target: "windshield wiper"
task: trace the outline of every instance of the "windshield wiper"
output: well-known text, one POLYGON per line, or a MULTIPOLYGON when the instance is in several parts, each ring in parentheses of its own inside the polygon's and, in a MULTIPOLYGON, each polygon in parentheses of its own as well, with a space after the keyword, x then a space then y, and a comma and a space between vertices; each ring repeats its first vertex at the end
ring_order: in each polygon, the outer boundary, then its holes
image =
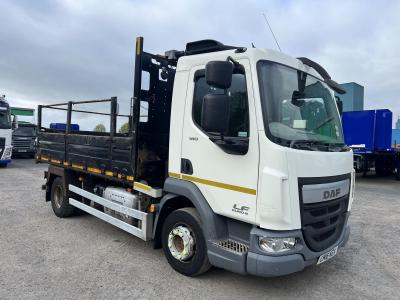
POLYGON ((307 150, 318 151, 324 150, 328 152, 345 152, 349 151, 350 148, 345 145, 346 144, 340 143, 330 143, 321 141, 313 140, 294 140, 290 142, 290 148, 305 149, 307 150))
POLYGON ((316 148, 315 147, 318 143, 319 145, 318 141, 308 140, 293 140, 292 142, 291 140, 289 147, 291 148, 306 149, 315 151, 320 149, 316 148))
POLYGON ((329 151, 334 152, 347 152, 351 150, 352 149, 343 143, 330 143, 328 149, 329 147, 329 151))

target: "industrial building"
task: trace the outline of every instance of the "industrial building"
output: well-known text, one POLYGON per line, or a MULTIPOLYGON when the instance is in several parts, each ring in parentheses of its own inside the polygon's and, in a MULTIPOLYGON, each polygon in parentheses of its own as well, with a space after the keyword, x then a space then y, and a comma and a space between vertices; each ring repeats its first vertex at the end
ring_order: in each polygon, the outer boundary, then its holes
POLYGON ((364 87, 361 85, 357 83, 353 82, 348 82, 350 83, 345 83, 341 84, 341 86, 346 92, 345 94, 339 95, 337 94, 342 101, 343 103, 343 111, 347 112, 350 111, 360 111, 364 110, 364 87))
POLYGON ((395 125, 395 129, 400 129, 400 116, 399 116, 395 125))

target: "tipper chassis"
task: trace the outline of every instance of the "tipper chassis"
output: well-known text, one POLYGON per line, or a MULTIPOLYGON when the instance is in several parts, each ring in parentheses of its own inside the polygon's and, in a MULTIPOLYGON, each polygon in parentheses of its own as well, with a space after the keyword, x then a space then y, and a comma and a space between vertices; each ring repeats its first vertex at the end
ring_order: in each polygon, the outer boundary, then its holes
POLYGON ((349 236, 348 218, 353 196, 354 174, 352 170, 352 154, 343 143, 339 113, 332 90, 343 92, 322 67, 306 58, 295 59, 273 51, 227 46, 212 40, 187 43, 185 51, 170 50, 163 55, 154 55, 143 51, 143 38, 136 39, 134 91, 129 113, 120 114, 116 96, 109 99, 43 105, 38 107, 38 128, 37 161, 49 163, 45 176, 46 201, 51 201, 54 213, 59 217, 70 217, 78 208, 147 241, 152 240, 155 248, 162 248, 171 266, 183 275, 196 276, 215 266, 239 273, 263 276, 279 276, 299 271, 307 266, 323 262, 336 255, 338 248, 345 245, 349 236), (268 107, 268 91, 262 88, 267 77, 274 76, 269 70, 282 73, 274 87, 280 88, 286 75, 299 79, 289 83, 296 85, 288 100, 281 99, 279 103, 292 110, 291 115, 283 118, 289 132, 302 135, 293 139, 274 136, 283 130, 273 131, 274 123, 267 130, 268 122, 280 122, 276 116, 265 116, 273 107, 268 107), (75 112, 97 114, 110 117, 109 132, 72 131, 72 116, 75 112), (66 111, 65 130, 49 129, 42 125, 44 109, 66 111), (110 103, 110 113, 80 110, 80 104, 110 103), (117 118, 122 116, 128 119, 128 129, 125 134, 117 131, 117 118), (142 89, 142 72, 149 72, 149 89, 142 89), (141 120, 141 103, 146 103, 147 119, 141 120), (327 138, 307 140, 310 135, 327 138))

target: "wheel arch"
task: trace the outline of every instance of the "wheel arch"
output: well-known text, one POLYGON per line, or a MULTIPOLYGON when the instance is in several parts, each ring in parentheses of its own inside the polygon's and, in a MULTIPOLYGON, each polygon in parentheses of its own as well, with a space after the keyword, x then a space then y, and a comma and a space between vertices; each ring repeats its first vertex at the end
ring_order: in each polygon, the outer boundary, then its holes
POLYGON ((46 180, 46 202, 49 202, 51 199, 51 191, 52 185, 56 177, 61 177, 65 188, 64 189, 64 196, 67 197, 69 192, 68 191, 68 187, 69 183, 75 183, 79 181, 77 179, 78 175, 73 173, 73 172, 66 169, 65 168, 52 165, 49 165, 48 170, 45 174, 46 180))
POLYGON ((194 207, 199 214, 201 219, 203 232, 205 240, 215 239, 219 236, 226 234, 226 226, 221 217, 214 213, 203 195, 196 185, 191 182, 169 177, 166 180, 164 186, 164 191, 169 192, 161 200, 158 209, 159 211, 155 220, 153 232, 154 248, 161 248, 161 230, 164 222, 169 213, 177 209, 187 207, 194 207))

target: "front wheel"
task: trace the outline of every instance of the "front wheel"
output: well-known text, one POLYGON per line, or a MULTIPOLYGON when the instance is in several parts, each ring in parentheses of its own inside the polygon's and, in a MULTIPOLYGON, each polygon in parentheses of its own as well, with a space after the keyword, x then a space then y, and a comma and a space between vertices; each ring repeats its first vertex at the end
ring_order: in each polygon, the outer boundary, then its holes
POLYGON ((211 266, 208 259, 206 243, 202 231, 200 218, 195 208, 189 207, 173 211, 166 219, 163 225, 162 232, 162 244, 164 253, 170 265, 178 272, 184 275, 194 277, 206 272, 211 266))

